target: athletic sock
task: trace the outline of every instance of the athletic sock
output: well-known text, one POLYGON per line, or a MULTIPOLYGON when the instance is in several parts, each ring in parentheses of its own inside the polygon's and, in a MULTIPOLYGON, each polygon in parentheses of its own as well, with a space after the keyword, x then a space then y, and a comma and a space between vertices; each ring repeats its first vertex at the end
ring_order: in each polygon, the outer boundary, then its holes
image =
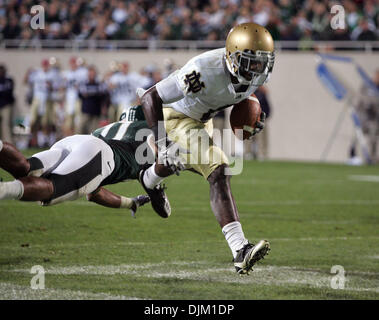
POLYGON ((229 246, 232 252, 234 258, 236 257, 237 253, 237 251, 241 249, 244 245, 248 243, 248 241, 245 237, 240 222, 236 221, 235 221, 225 225, 222 229, 222 231, 229 246))
POLYGON ((7 182, 0 182, 0 200, 11 199, 19 200, 23 195, 24 191, 24 187, 21 181, 19 180, 13 180, 15 181, 7 182))
POLYGON ((126 198, 128 197, 121 196, 121 201, 120 208, 126 208, 131 209, 134 202, 133 201, 131 198, 126 198))
POLYGON ((0 152, 1 152, 3 148, 3 143, 1 139, 0 141, 0 152))
POLYGON ((146 170, 143 177, 143 181, 144 183, 147 188, 152 189, 161 182, 164 178, 157 175, 155 171, 155 168, 156 164, 154 163, 153 165, 146 170))

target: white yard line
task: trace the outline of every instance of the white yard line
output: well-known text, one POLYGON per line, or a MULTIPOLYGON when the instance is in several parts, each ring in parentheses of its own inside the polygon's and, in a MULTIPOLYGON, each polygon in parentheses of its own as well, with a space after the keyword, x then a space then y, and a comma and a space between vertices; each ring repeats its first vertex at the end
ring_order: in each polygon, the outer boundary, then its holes
POLYGON ((347 179, 355 181, 372 182, 379 182, 379 175, 351 175, 347 177, 349 178, 347 179))
MULTIPOLYGON (((289 287, 290 285, 303 286, 315 288, 330 289, 333 275, 323 271, 315 269, 304 268, 285 266, 256 266, 250 276, 240 277, 236 275, 233 267, 209 267, 209 263, 205 261, 179 261, 177 262, 167 262, 140 264, 111 265, 95 266, 91 265, 87 266, 51 267, 45 269, 47 275, 102 275, 106 276, 121 275, 130 275, 134 277, 163 278, 169 278, 183 280, 190 280, 203 281, 209 283, 232 283, 283 286, 289 287)), ((363 291, 379 293, 379 273, 367 272, 350 272, 346 269, 346 285, 344 290, 353 291, 363 291), (374 280, 372 277, 378 277, 374 280)), ((30 271, 25 269, 12 270, 12 271, 25 273, 30 271)))
POLYGON ((121 295, 112 295, 105 293, 94 293, 82 291, 75 291, 63 289, 57 289, 47 288, 39 290, 34 290, 29 287, 8 283, 0 283, 0 300, 54 300, 58 299, 79 300, 138 300, 138 298, 132 297, 128 297, 121 295))

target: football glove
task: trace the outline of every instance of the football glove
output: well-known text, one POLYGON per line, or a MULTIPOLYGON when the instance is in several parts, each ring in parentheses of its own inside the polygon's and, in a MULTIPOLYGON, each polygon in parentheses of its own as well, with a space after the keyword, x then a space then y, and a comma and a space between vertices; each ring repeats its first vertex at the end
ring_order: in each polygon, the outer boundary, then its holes
POLYGON ((265 121, 266 117, 266 113, 262 111, 260 115, 260 120, 256 122, 254 130, 252 131, 250 136, 249 139, 250 140, 257 134, 264 129, 265 121))
POLYGON ((189 153, 189 151, 181 147, 176 143, 172 141, 165 137, 158 140, 156 142, 158 149, 158 163, 162 164, 166 167, 171 169, 171 171, 177 175, 179 175, 181 171, 185 169, 182 157, 181 159, 180 153, 189 153))

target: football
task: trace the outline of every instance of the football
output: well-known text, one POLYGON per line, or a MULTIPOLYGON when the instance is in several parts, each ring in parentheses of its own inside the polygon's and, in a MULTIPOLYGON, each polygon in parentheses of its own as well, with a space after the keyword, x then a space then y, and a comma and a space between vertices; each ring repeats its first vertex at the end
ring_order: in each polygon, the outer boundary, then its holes
POLYGON ((259 121, 262 110, 261 109, 259 101, 253 93, 251 96, 244 100, 234 105, 230 114, 230 125, 232 129, 234 134, 238 137, 236 134, 236 129, 243 129, 243 140, 248 139, 250 136, 252 131, 255 127, 257 121, 259 121))

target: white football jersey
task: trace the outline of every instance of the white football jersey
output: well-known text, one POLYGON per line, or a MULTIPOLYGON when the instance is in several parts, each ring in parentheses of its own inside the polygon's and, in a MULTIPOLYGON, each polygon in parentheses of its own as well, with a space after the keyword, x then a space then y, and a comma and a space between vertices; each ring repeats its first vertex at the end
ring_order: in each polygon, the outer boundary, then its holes
POLYGON ((50 72, 44 72, 44 71, 40 69, 35 71, 31 73, 28 80, 33 86, 33 96, 41 101, 46 101, 50 96, 51 91, 53 83, 53 74, 50 72))
POLYGON ((62 72, 59 69, 55 68, 51 68, 49 71, 52 83, 51 98, 55 101, 57 101, 61 99, 62 98, 60 89, 64 86, 64 81, 62 76, 62 72))
POLYGON ((69 98, 76 99, 77 97, 78 92, 77 87, 76 74, 76 70, 66 70, 63 72, 63 76, 66 90, 66 99, 71 99, 69 98))
POLYGON ((76 81, 79 83, 84 82, 88 80, 88 69, 85 67, 80 67, 75 71, 76 81))
POLYGON ((191 59, 180 69, 175 71, 168 77, 157 84, 156 88, 165 106, 168 105, 177 111, 185 114, 189 117, 204 122, 215 116, 217 112, 230 106, 240 102, 250 96, 258 87, 252 85, 248 86, 244 92, 236 92, 231 80, 231 76, 225 63, 225 48, 220 48, 203 53, 191 59))
POLYGON ((119 72, 121 73, 116 73, 110 77, 109 82, 115 86, 111 93, 112 104, 113 103, 127 105, 129 105, 134 102, 137 98, 136 93, 136 89, 139 87, 144 87, 146 83, 145 77, 144 77, 139 74, 135 72, 131 72, 126 74, 119 72))

